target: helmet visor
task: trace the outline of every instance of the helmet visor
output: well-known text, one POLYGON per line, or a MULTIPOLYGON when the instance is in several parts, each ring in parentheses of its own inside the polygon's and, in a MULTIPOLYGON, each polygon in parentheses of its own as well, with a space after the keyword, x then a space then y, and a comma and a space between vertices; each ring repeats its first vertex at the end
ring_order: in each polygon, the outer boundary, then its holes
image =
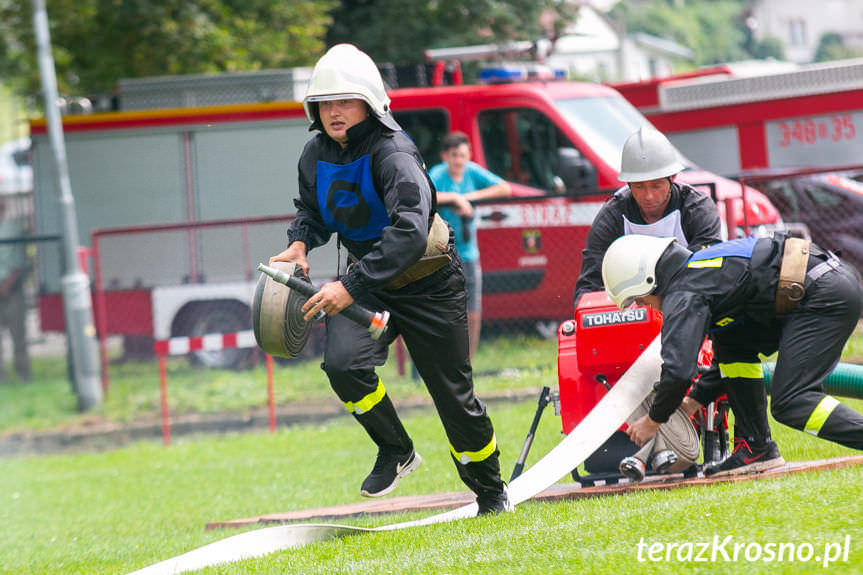
POLYGON ((308 102, 317 102, 326 101, 343 100, 358 99, 368 102, 367 98, 363 95, 356 93, 339 93, 337 94, 314 95, 306 96, 305 100, 308 102))

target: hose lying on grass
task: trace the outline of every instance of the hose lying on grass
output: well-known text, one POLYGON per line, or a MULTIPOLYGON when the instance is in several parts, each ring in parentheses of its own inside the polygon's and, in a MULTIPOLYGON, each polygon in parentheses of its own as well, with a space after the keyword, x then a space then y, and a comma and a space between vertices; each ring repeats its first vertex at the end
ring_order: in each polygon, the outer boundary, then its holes
MULTIPOLYGON (((601 446, 649 394, 655 381, 659 379, 661 366, 660 339, 658 335, 606 395, 568 435, 544 457, 509 484, 509 496, 513 505, 519 504, 542 492, 568 474, 601 446)), ((266 528, 233 536, 138 570, 129 575, 173 575, 218 564, 256 557, 285 549, 303 546, 310 543, 372 531, 388 531, 451 521, 476 516, 478 504, 474 503, 422 519, 367 529, 343 525, 321 524, 285 525, 266 528)))

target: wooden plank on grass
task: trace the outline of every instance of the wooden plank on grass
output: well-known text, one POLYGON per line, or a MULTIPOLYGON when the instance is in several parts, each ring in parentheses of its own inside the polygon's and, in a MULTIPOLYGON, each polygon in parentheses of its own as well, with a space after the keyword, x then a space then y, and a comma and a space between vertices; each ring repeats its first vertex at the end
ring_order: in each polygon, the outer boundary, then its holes
MULTIPOLYGON (((808 461, 793 461, 779 467, 762 472, 721 478, 701 477, 685 478, 681 475, 663 476, 649 476, 641 483, 622 483, 582 487, 579 483, 556 484, 536 496, 534 500, 553 501, 624 494, 628 492, 651 490, 666 490, 718 483, 729 483, 772 478, 798 473, 831 470, 863 465, 863 455, 808 461)), ((385 498, 328 507, 277 513, 255 517, 206 523, 206 530, 257 525, 291 523, 335 519, 368 515, 377 515, 426 510, 441 511, 460 507, 473 501, 474 495, 468 492, 451 492, 438 494, 385 498)))

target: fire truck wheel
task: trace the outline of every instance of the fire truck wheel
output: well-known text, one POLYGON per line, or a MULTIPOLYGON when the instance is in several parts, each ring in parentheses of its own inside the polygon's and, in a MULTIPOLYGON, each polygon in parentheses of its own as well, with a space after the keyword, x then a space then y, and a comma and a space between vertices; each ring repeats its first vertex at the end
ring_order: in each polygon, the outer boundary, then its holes
POLYGON ((557 339, 558 328, 561 322, 553 320, 540 320, 535 322, 535 328, 537 333, 544 339, 557 339))
MULTIPOLYGON (((189 304, 180 311, 174 323, 173 336, 200 336, 206 334, 220 333, 227 334, 251 329, 251 313, 248 307, 240 302, 224 300, 189 304)), ((241 369, 251 365, 253 349, 228 348, 215 351, 199 351, 189 355, 190 363, 210 368, 231 369, 241 369)))

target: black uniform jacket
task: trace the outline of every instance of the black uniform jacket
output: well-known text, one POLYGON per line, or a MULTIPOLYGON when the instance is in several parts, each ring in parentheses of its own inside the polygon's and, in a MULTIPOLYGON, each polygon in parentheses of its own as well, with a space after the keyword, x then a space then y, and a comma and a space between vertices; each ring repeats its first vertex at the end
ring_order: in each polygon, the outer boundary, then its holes
MULTIPOLYGON (((428 232, 436 207, 434 188, 427 176, 418 150, 407 135, 384 126, 375 118, 370 118, 348 129, 348 144, 345 149, 321 131, 308 141, 299 160, 299 197, 295 202, 297 214, 288 231, 289 244, 294 241, 304 241, 308 251, 326 243, 334 231, 323 220, 317 197, 318 162, 342 165, 350 164, 366 156, 370 157, 372 184, 385 209, 389 221, 381 225, 379 236, 359 241, 349 239, 340 234, 340 241, 358 261, 340 280, 354 299, 361 299, 366 292, 381 289, 419 259, 426 250, 428 232)), ((312 128, 322 130, 317 122, 312 128)))
POLYGON ((664 423, 679 405, 696 375, 697 357, 705 336, 709 332, 719 333, 723 330, 736 330, 742 338, 750 330, 774 329, 775 325, 775 297, 784 240, 784 236, 777 234, 776 238, 763 238, 756 241, 751 257, 723 257, 719 267, 683 267, 669 283, 662 300, 662 367, 660 380, 655 386, 657 393, 650 411, 651 420, 664 423))
MULTIPOLYGON (((607 200, 592 223, 582 255, 581 271, 575 287, 574 300, 576 305, 580 296, 587 292, 601 291, 603 287, 601 268, 604 255, 610 244, 616 239, 624 235, 624 214, 631 223, 646 224, 628 186, 619 190, 607 200)), ((686 184, 672 183, 670 200, 663 215, 667 215, 678 209, 681 214, 681 226, 691 252, 721 241, 721 225, 716 206, 708 195, 686 184)))

